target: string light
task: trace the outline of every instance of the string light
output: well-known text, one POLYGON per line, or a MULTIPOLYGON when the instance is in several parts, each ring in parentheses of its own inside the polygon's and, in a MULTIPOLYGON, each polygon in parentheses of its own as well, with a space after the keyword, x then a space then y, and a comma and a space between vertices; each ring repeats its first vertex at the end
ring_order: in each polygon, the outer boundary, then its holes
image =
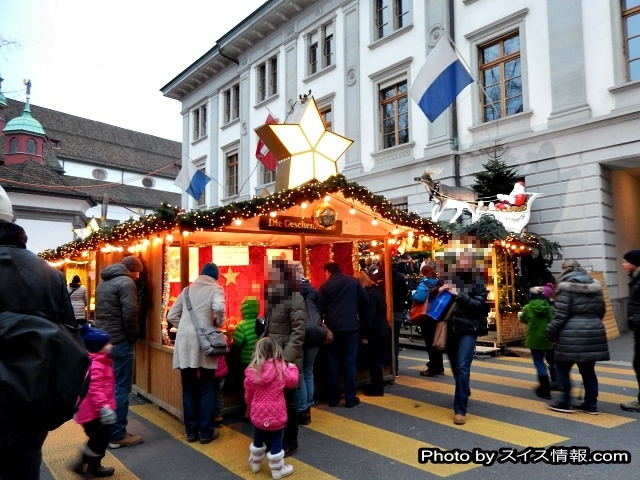
POLYGON ((172 234, 168 234, 165 238, 166 242, 167 243, 171 244, 173 242, 174 238, 172 234))
POLYGON ((234 221, 234 223, 237 227, 238 226, 242 225, 242 219, 238 218, 237 217, 234 221))
POLYGON ((399 234, 399 230, 397 226, 393 229, 393 232, 392 230, 393 235, 397 235, 399 234))
POLYGON ((373 226, 377 226, 378 222, 376 218, 374 218, 371 223, 372 223, 373 226))

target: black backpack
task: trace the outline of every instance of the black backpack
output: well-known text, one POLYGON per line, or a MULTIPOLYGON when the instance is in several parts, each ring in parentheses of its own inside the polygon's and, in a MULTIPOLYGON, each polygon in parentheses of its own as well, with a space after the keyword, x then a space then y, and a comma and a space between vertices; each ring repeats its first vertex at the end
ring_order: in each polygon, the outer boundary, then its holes
POLYGON ((33 431, 53 430, 73 417, 82 399, 87 395, 90 379, 89 371, 90 359, 77 327, 71 325, 59 324, 38 316, 3 311, 0 315, 0 431, 18 428, 33 431))

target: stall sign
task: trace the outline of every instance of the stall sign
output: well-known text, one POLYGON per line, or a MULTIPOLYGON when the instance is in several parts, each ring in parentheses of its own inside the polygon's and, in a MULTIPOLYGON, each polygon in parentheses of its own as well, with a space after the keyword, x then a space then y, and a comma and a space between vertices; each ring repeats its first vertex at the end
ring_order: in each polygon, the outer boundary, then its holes
POLYGON ((340 235, 342 232, 342 221, 336 220, 332 228, 324 228, 318 225, 313 219, 296 217, 282 216, 276 216, 278 217, 262 216, 259 219, 259 228, 262 230, 270 230, 289 233, 308 233, 316 235, 340 235))
POLYGON ((218 266, 249 266, 249 250, 247 246, 212 246, 212 261, 218 266))
POLYGON ((361 220, 357 219, 348 218, 343 221, 343 234, 354 235, 361 235, 361 220))

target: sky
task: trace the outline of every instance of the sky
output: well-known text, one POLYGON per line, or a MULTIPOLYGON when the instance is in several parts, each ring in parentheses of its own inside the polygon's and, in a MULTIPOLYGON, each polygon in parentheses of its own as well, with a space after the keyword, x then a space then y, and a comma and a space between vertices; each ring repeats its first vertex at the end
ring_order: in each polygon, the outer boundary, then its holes
POLYGON ((163 96, 159 90, 215 45, 216 41, 263 4, 266 0, 237 0, 231 4, 223 0, 181 0, 177 2, 164 2, 156 0, 112 0, 107 2, 86 0, 0 0, 0 40, 11 42, 0 49, 0 76, 4 79, 1 90, 7 98, 25 101, 27 91, 22 79, 31 79, 31 103, 41 107, 176 141, 182 141, 181 102, 163 96))

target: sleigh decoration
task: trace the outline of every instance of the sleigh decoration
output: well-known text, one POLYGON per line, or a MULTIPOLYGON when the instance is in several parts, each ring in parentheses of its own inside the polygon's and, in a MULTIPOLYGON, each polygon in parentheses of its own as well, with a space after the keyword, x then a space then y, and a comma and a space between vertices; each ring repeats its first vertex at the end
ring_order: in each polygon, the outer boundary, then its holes
POLYGON ((520 233, 530 220, 530 214, 533 202, 537 198, 544 195, 541 193, 526 193, 527 199, 524 205, 517 207, 511 207, 501 210, 493 210, 490 205, 478 200, 478 194, 473 189, 465 187, 450 187, 432 179, 431 175, 440 173, 443 169, 431 169, 424 172, 421 176, 413 178, 424 185, 429 194, 429 201, 434 203, 432 211, 432 220, 437 222, 444 209, 456 209, 454 216, 450 219, 450 223, 454 223, 465 209, 471 214, 472 221, 476 222, 484 215, 492 215, 503 224, 507 232, 520 233))

